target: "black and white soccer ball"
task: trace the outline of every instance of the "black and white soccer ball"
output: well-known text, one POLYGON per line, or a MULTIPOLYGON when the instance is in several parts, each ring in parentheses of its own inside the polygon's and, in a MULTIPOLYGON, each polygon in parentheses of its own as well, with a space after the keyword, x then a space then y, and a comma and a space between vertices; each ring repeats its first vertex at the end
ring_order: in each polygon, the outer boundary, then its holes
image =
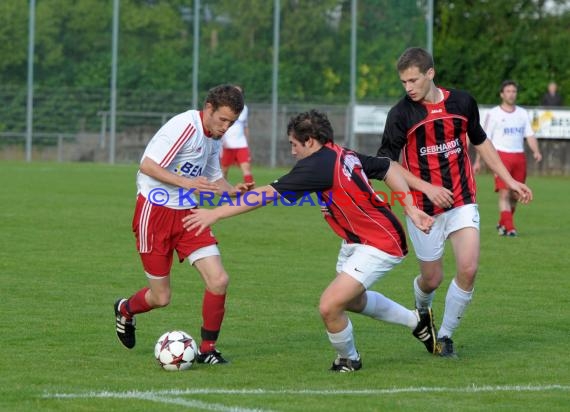
POLYGON ((196 342, 192 336, 183 331, 169 331, 160 336, 154 348, 154 354, 159 364, 164 370, 171 371, 180 371, 189 369, 195 361, 198 353, 198 348, 196 342))

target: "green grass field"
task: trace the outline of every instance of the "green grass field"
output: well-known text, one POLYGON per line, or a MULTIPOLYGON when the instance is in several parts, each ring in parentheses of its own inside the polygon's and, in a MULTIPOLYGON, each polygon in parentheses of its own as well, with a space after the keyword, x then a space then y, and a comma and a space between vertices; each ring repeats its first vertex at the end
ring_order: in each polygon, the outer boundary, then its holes
MULTIPOLYGON (((137 347, 128 352, 115 337, 112 305, 116 298, 136 291, 146 283, 135 247, 131 224, 136 189, 134 165, 73 164, 2 162, 0 168, 1 192, 0 229, 1 312, 0 411, 168 411, 172 410, 259 411, 499 410, 504 411, 538 410, 567 411, 570 404, 570 297, 569 255, 570 199, 568 178, 530 178, 536 201, 518 209, 516 216, 520 238, 499 238, 494 229, 497 219, 496 200, 490 176, 478 177, 482 232, 482 250, 474 300, 454 337, 460 357, 456 361, 431 357, 407 329, 352 314, 356 340, 364 365, 360 372, 346 375, 327 371, 334 357, 317 310, 319 295, 334 275, 339 241, 321 218, 317 207, 269 207, 219 223, 214 228, 231 281, 219 348, 232 362, 223 366, 195 365, 190 371, 175 373, 162 371, 153 360, 154 341, 165 331, 180 328, 199 338, 203 287, 196 272, 186 263, 173 266, 173 298, 170 307, 137 317, 137 347)), ((409 307, 413 306, 412 281, 418 269, 413 253, 374 288, 409 307)), ((434 302, 436 325, 440 323, 446 287, 454 272, 453 256, 447 251, 445 288, 439 291, 434 302)), ((257 184, 266 184, 284 171, 256 168, 257 184)))

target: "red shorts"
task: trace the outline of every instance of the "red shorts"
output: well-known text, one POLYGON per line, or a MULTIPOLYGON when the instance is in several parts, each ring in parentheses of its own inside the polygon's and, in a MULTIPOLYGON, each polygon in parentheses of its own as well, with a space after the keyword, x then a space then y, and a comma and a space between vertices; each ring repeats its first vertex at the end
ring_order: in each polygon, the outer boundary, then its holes
POLYGON ((243 148, 237 148, 233 149, 229 148, 223 148, 221 162, 222 167, 228 167, 234 164, 250 163, 251 161, 249 147, 245 147, 243 148))
POLYGON ((180 262, 199 249, 218 244, 211 230, 207 230, 196 237, 195 231, 187 232, 182 225, 182 218, 192 213, 190 208, 179 210, 153 204, 139 194, 132 223, 132 228, 136 238, 136 244, 146 273, 153 276, 162 277, 169 275, 172 264, 174 250, 176 250, 180 262))
MULTIPOLYGON (((503 163, 513 178, 518 181, 524 183, 526 180, 526 157, 525 153, 510 153, 498 151, 498 153, 503 163)), ((505 182, 496 175, 495 176, 495 193, 501 189, 509 189, 505 182)))

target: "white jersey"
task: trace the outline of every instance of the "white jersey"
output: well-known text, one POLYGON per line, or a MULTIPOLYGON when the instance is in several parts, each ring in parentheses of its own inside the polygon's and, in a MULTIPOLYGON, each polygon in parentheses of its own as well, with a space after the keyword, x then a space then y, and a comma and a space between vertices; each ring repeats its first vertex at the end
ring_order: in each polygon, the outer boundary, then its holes
POLYGON ((516 106, 513 112, 504 111, 500 106, 496 106, 487 113, 484 123, 484 129, 488 137, 498 151, 513 153, 520 153, 524 152, 524 137, 535 136, 532 129, 528 112, 522 107, 516 106))
MULTIPOLYGON (((219 160, 221 148, 221 142, 205 135, 200 112, 196 110, 189 110, 174 117, 164 124, 151 139, 146 148, 141 160, 148 157, 170 172, 189 178, 204 176, 210 181, 215 181, 223 177, 219 160)), ((137 177, 137 184, 138 192, 153 203, 176 209, 185 209, 195 207, 198 203, 193 193, 189 190, 161 182, 139 171, 137 177)))
POLYGON ((226 148, 235 149, 248 147, 247 137, 244 130, 248 127, 248 109, 245 105, 240 115, 233 125, 227 130, 223 136, 223 146, 226 148))

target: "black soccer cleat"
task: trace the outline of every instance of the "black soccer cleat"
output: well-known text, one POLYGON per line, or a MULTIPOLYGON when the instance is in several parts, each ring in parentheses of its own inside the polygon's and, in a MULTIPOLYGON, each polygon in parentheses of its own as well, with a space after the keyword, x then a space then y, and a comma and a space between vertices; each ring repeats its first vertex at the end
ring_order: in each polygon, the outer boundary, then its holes
POLYGON ((196 359, 198 363, 203 364, 209 364, 213 365, 218 364, 225 364, 230 362, 223 358, 221 353, 215 349, 214 350, 207 352, 198 354, 196 359))
POLYGON ((120 311, 120 306, 125 303, 126 303, 127 299, 121 298, 116 301, 114 305, 114 309, 116 320, 116 330, 117 336, 119 340, 126 348, 131 349, 134 347, 136 342, 135 337, 135 324, 136 324, 134 316, 129 319, 122 315, 120 311))
POLYGON ((337 357, 333 362, 330 370, 334 372, 345 373, 354 372, 359 370, 362 368, 362 364, 360 356, 356 360, 352 359, 344 358, 337 357))
POLYGON ((457 354, 454 349, 453 340, 447 336, 442 337, 437 339, 437 352, 436 354, 442 357, 451 358, 457 358, 457 354))
POLYGON ((507 232, 506 229, 506 227, 500 224, 497 224, 496 228, 499 236, 505 236, 507 232))
POLYGON ((419 308, 415 310, 418 320, 419 318, 418 324, 412 333, 414 337, 421 341, 425 346, 427 351, 432 354, 436 354, 437 347, 436 342, 436 335, 435 326, 433 321, 433 317, 431 308, 419 308))

